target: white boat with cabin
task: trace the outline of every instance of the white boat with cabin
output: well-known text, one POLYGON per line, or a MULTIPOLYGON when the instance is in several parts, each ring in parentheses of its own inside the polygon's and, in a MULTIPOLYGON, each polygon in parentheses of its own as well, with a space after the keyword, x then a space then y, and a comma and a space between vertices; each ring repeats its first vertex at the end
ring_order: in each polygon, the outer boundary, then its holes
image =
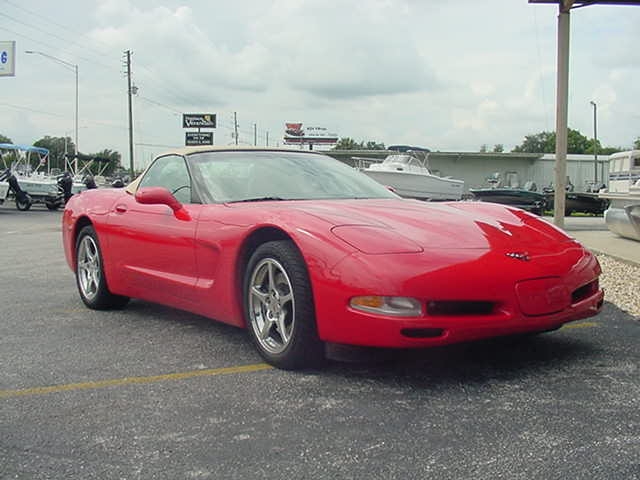
POLYGON ((623 237, 640 241, 640 149, 612 154, 609 158, 609 185, 608 190, 600 193, 599 197, 609 201, 609 207, 604 213, 605 222, 609 230, 623 237))
POLYGON ((441 177, 432 173, 428 167, 428 152, 408 151, 389 155, 380 163, 370 163, 366 168, 362 168, 361 171, 379 183, 392 188, 399 195, 403 197, 434 201, 461 200, 464 189, 464 181, 447 177, 441 177))

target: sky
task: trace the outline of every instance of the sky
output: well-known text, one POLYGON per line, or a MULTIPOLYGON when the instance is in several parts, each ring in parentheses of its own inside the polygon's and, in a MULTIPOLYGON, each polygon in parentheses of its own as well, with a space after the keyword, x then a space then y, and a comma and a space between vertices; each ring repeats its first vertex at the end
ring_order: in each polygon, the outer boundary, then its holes
MULTIPOLYGON (((237 116, 240 144, 254 144, 254 124, 259 145, 282 145, 285 122, 301 122, 306 126, 325 127, 343 137, 394 144, 411 144, 441 151, 478 151, 482 145, 504 144, 505 152, 522 143, 525 135, 555 130, 557 5, 529 5, 526 0, 315 0, 191 0, 0 0, 0 40, 16 40, 16 76, 0 78, 0 133, 16 142, 29 144, 46 135, 75 137, 75 79, 73 68, 39 54, 25 54, 26 50, 40 52, 79 67, 79 150, 90 153, 107 148, 121 152, 128 167, 127 85, 122 52, 132 50, 133 81, 139 92, 133 98, 135 166, 144 166, 157 154, 184 143, 181 113, 217 113, 216 144, 231 145, 235 112, 237 116)), ((640 7, 599 5, 571 10, 569 126, 593 137, 593 100, 597 105, 597 135, 602 145, 630 148, 640 131, 640 7)))

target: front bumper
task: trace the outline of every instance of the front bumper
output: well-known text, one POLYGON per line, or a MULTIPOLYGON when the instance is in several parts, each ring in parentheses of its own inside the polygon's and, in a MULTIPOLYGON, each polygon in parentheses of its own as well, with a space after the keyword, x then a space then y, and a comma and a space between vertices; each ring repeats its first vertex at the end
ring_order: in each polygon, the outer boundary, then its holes
POLYGON ((499 252, 466 252, 457 264, 445 256, 441 264, 425 254, 379 258, 373 271, 366 269, 359 258, 352 258, 338 268, 329 279, 313 279, 319 337, 324 341, 351 345, 404 348, 442 345, 499 336, 556 329, 565 323, 594 316, 601 310, 605 293, 597 286, 600 269, 597 258, 576 244, 553 254, 533 255, 530 263, 519 263, 499 252), (409 318, 376 315, 349 308, 349 300, 352 296, 364 294, 402 295, 419 299, 425 306, 422 316, 409 318), (491 308, 476 312, 430 312, 427 306, 434 299, 456 304, 457 300, 480 304, 491 303, 491 308), (415 275, 416 269, 425 269, 422 273, 415 275))

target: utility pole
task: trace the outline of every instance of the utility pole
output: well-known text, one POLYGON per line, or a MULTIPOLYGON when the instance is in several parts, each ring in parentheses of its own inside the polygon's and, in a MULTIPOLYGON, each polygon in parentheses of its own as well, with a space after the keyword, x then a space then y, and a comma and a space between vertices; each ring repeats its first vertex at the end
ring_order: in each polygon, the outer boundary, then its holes
POLYGON ((257 125, 258 124, 254 123, 254 146, 257 146, 257 125))
POLYGON ((598 178, 598 163, 597 128, 597 105, 595 101, 591 101, 590 103, 593 107, 593 119, 594 141, 594 188, 597 188, 598 178))
POLYGON ((568 137, 568 92, 569 58, 570 10, 575 0, 560 0, 559 4, 558 23, 557 57, 556 116, 555 188, 554 197, 554 225, 564 229, 564 221, 566 201, 566 162, 568 137))
POLYGON ((266 145, 268 148, 269 144, 269 131, 266 131, 266 145))
POLYGON ((234 112, 234 129, 235 145, 238 145, 238 131, 237 114, 238 113, 234 112))
POLYGON ((134 161, 133 138, 133 129, 132 106, 132 93, 131 70, 131 50, 125 51, 126 57, 126 69, 128 89, 128 108, 129 130, 129 144, 130 166, 130 172, 132 181, 134 177, 134 161))

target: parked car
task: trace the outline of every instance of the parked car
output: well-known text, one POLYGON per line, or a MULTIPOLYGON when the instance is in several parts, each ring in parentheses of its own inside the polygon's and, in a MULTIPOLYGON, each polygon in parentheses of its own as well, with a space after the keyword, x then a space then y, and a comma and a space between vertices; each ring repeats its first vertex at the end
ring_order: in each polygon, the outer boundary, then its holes
POLYGON ((89 309, 123 308, 131 297, 179 308, 247 329, 260 354, 274 366, 289 369, 310 367, 323 362, 326 343, 401 348, 427 347, 496 336, 553 330, 565 323, 598 314, 604 298, 598 282, 600 267, 596 258, 575 240, 540 218, 514 207, 478 202, 434 203, 403 199, 361 173, 323 154, 290 150, 200 147, 172 151, 155 159, 148 169, 125 189, 88 190, 70 198, 63 216, 63 239, 66 258, 76 276, 79 295, 89 309))

